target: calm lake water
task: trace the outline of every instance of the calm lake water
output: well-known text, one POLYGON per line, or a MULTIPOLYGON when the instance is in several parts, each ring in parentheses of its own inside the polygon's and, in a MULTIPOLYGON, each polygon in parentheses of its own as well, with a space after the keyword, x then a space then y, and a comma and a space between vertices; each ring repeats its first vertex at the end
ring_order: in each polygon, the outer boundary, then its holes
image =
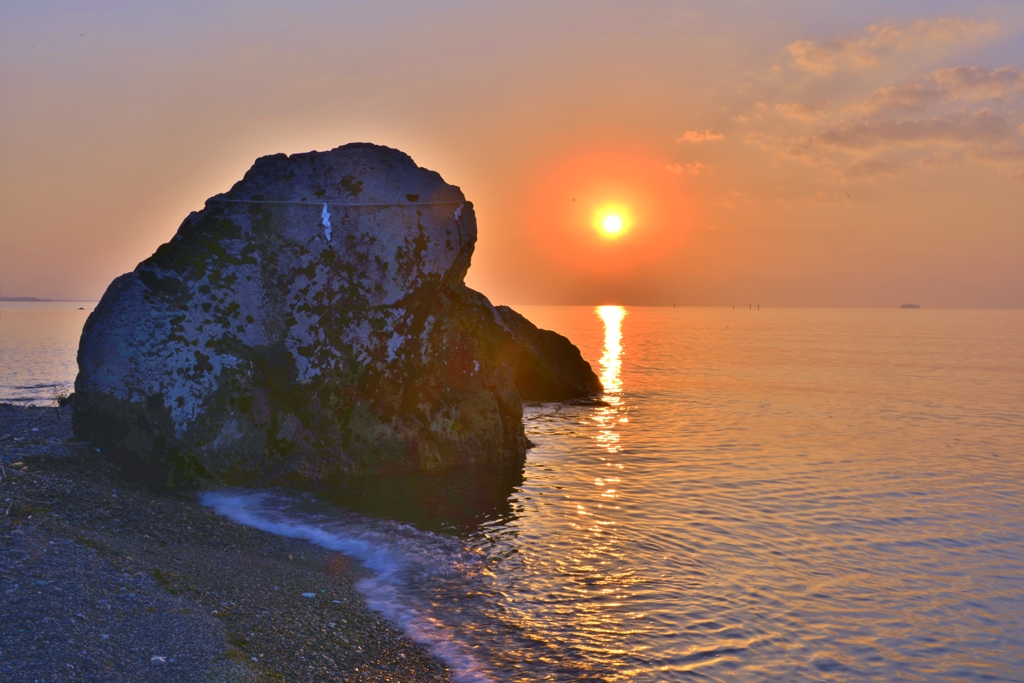
MULTIPOLYGON (((235 520, 353 554, 376 573, 359 585, 369 603, 447 661, 460 681, 1009 681, 1024 677, 1024 311, 595 308, 523 307, 518 310, 539 325, 569 335, 602 377, 608 392, 602 405, 540 405, 526 408, 527 433, 535 443, 521 477, 485 483, 453 477, 413 480, 369 490, 336 489, 314 496, 232 490, 210 493, 203 500, 235 520)), ((0 384, 10 384, 10 362, 25 364, 19 375, 67 383, 78 331, 59 344, 55 330, 81 327, 80 311, 50 311, 31 322, 48 341, 32 345, 9 329, 27 321, 4 310, 0 312, 0 384), (36 352, 44 346, 72 349, 63 357, 36 352)))

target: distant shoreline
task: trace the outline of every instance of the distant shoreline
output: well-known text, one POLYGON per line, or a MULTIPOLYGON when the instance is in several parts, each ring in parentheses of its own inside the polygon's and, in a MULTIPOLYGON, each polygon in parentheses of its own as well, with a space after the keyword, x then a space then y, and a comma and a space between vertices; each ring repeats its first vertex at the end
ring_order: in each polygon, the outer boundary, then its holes
POLYGON ((10 301, 24 303, 96 303, 97 299, 41 299, 37 297, 0 297, 0 301, 10 301))
MULTIPOLYGON (((771 305, 761 304, 761 310, 774 309, 778 310, 789 309, 853 310, 881 310, 892 309, 894 306, 863 306, 857 305, 835 306, 779 305, 771 305)), ((609 305, 620 305, 626 308, 718 308, 739 310, 743 305, 721 304, 674 304, 659 303, 655 304, 606 304, 609 305)), ((98 303, 100 299, 54 299, 31 297, 12 297, 0 296, 0 303, 98 303)), ((929 306, 929 310, 990 310, 1009 311, 1022 310, 1022 307, 957 307, 929 306)), ((597 307, 605 304, 559 304, 513 303, 508 305, 516 308, 525 307, 597 307)), ((898 305, 896 309, 905 307, 898 305)), ((924 308, 919 304, 917 308, 924 308)))

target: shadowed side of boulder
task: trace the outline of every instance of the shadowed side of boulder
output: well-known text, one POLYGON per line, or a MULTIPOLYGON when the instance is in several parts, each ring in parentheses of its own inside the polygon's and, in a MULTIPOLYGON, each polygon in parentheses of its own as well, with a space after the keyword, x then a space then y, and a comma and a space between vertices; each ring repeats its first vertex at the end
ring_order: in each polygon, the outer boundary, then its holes
POLYGON ((595 395, 602 391, 602 385, 589 364, 583 359, 579 349, 563 336, 548 330, 539 329, 523 316, 506 306, 497 306, 497 310, 503 324, 509 331, 519 349, 520 356, 516 364, 515 377, 516 386, 522 399, 530 401, 563 401, 595 395))

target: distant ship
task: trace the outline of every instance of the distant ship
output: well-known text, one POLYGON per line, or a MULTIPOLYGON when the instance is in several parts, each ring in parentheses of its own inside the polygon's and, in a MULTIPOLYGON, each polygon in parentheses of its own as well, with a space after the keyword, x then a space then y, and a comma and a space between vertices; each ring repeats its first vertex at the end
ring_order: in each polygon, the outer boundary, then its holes
POLYGON ((916 304, 909 303, 905 303, 900 306, 901 309, 920 309, 921 307, 920 305, 916 304))

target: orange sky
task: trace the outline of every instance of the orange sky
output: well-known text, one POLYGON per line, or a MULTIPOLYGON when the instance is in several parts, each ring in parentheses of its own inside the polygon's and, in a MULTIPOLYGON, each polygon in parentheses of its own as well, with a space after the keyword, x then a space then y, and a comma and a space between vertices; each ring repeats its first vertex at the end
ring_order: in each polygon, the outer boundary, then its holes
POLYGON ((153 252, 207 196, 226 190, 260 155, 331 148, 357 139, 398 147, 464 190, 477 207, 480 241, 467 282, 499 303, 631 304, 826 306, 1024 307, 1024 6, 1019 2, 674 2, 529 2, 287 3, 198 1, 189 3, 17 2, 0 5, 0 294, 60 298, 98 298, 110 281, 153 252), (617 239, 602 238, 594 221, 613 207, 627 225, 617 239))

